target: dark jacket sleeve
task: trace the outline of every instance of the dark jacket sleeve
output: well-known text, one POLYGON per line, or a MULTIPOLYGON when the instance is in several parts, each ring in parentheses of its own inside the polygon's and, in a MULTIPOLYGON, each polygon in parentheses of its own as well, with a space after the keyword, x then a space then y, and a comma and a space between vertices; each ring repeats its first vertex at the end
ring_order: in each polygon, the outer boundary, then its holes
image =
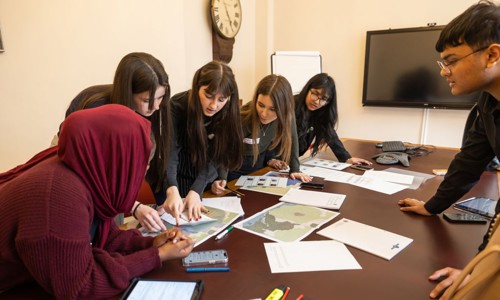
POLYGON ((334 133, 334 137, 328 141, 328 145, 337 158, 340 162, 344 162, 351 158, 352 157, 348 151, 345 148, 343 144, 339 138, 335 130, 334 133))
POLYGON ((488 140, 481 115, 480 114, 473 124, 464 145, 461 150, 452 161, 445 176, 436 193, 424 206, 430 213, 435 214, 440 213, 449 207, 466 193, 476 184, 487 165, 495 155, 493 149, 488 140))
POLYGON ((171 147, 170 153, 167 165, 167 184, 167 188, 173 186, 178 186, 177 177, 177 171, 179 160, 180 146, 178 140, 179 128, 182 126, 186 126, 186 108, 182 104, 180 99, 187 96, 187 92, 180 94, 178 94, 172 97, 171 102, 171 112, 173 128, 172 132, 171 147))

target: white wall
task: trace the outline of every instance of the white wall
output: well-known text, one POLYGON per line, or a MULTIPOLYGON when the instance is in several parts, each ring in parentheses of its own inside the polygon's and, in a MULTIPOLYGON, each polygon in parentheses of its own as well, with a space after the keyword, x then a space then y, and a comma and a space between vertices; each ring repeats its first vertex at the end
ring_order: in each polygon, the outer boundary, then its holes
MULTIPOLYGON (((421 140, 424 109, 365 107, 361 107, 366 31, 394 28, 419 27, 434 22, 440 25, 444 25, 477 1, 473 0, 428 0, 412 1, 390 0, 367 1, 361 0, 340 1, 308 0, 306 6, 304 0, 275 0, 275 11, 280 13, 274 14, 274 51, 287 50, 293 51, 316 50, 322 54, 323 62, 323 71, 328 73, 336 80, 340 122, 338 128, 339 135, 343 137, 377 140, 400 140, 417 143, 425 142, 430 145, 460 147, 462 134, 468 112, 463 110, 432 110, 428 111, 427 135, 421 140)), ((440 72, 437 64, 435 72, 440 72)))
MULTIPOLYGON (((193 73, 212 58, 211 35, 209 12, 210 0, 105 0, 43 0, 0 0, 0 26, 5 52, 0 54, 0 173, 24 162, 40 151, 48 147, 52 137, 56 132, 71 99, 84 88, 90 85, 112 82, 115 69, 120 59, 129 52, 140 51, 150 53, 162 61, 169 75, 173 94, 190 88, 193 73)), ((243 11, 243 23, 234 47, 234 58, 230 64, 240 85, 240 93, 243 98, 250 98, 255 82, 254 66, 255 62, 255 32, 254 25, 255 5, 253 1, 242 1, 243 11)))
MULTIPOLYGON (((70 100, 81 90, 90 85, 111 82, 117 64, 124 55, 133 51, 142 51, 150 53, 162 61, 171 79, 174 94, 190 87, 193 72, 211 59, 211 35, 208 10, 210 0, 43 0, 0 0, 0 24, 5 52, 0 54, 0 173, 25 161, 48 146, 62 119, 70 100)), ((421 26, 431 22, 445 24, 476 1, 468 0, 427 0, 413 1, 389 0, 369 1, 307 0, 240 0, 243 7, 242 29, 236 38, 233 59, 230 64, 236 75, 242 100, 250 99, 257 81, 270 72, 270 55, 276 50, 319 50, 323 57, 323 69, 335 78, 338 88, 340 121, 339 134, 343 137, 384 140, 395 139, 413 142, 419 142, 423 113, 422 109, 374 108, 363 108, 361 104, 365 35, 367 30, 421 26)), ((459 146, 467 111, 430 111, 428 144, 443 146, 459 146)))

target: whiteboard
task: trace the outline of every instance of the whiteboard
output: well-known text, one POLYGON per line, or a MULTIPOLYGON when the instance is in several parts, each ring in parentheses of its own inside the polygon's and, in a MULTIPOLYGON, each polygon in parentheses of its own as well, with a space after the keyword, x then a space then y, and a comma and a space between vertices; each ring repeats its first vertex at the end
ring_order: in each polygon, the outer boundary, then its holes
POLYGON ((271 55, 271 70, 272 74, 283 75, 290 83, 292 88, 293 94, 298 94, 310 78, 317 74, 322 72, 322 65, 321 56, 318 51, 277 51, 271 55))

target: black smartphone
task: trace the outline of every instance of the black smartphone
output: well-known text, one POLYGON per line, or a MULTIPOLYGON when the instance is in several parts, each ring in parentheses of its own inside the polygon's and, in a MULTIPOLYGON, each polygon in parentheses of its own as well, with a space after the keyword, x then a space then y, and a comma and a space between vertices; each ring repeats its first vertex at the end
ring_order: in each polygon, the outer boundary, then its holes
POLYGON ((488 221, 480 216, 467 213, 443 213, 443 218, 450 222, 455 223, 485 223, 488 221))
POLYGON ((366 171, 369 170, 373 170, 373 167, 368 166, 364 165, 351 165, 350 167, 354 169, 366 171))

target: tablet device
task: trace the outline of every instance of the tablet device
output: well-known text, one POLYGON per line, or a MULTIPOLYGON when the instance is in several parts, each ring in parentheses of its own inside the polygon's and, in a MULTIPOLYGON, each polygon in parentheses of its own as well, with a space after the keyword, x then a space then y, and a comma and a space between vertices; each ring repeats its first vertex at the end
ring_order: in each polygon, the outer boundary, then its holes
POLYGON ((489 218, 493 218, 495 215, 495 209, 498 200, 493 200, 488 198, 482 197, 474 197, 456 203, 453 207, 460 210, 477 214, 489 218))
POLYGON ((203 287, 203 281, 201 280, 192 281, 186 280, 158 280, 152 279, 134 278, 129 286, 120 300, 137 300, 141 299, 156 300, 165 299, 165 295, 168 295, 168 299, 185 300, 196 300, 200 299, 201 294, 203 287))

